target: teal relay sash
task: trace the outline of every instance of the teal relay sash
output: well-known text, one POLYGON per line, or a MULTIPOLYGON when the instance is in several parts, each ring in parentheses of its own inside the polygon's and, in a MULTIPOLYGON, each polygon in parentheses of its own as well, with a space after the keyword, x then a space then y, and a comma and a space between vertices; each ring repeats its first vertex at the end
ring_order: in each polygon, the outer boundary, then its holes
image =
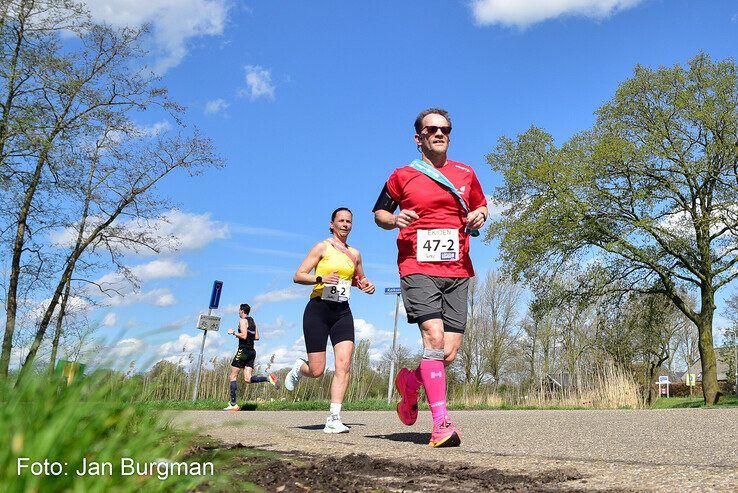
MULTIPOLYGON (((438 170, 424 161, 419 159, 415 159, 408 166, 422 173, 430 178, 446 189, 457 198, 464 212, 469 213, 469 209, 465 201, 462 196, 451 182, 438 170)), ((474 230, 466 228, 465 232, 471 236, 476 238, 480 234, 479 230, 474 230)))

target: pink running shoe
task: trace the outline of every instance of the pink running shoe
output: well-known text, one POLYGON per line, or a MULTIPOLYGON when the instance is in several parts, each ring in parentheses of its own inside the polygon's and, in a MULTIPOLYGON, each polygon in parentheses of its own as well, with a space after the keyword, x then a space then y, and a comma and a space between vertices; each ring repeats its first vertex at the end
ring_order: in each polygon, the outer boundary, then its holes
POLYGON ((409 369, 401 368, 395 379, 395 386, 401 398, 397 405, 396 410, 399 418, 402 423, 409 426, 413 425, 416 421, 418 416, 418 392, 419 388, 414 390, 409 383, 410 378, 415 380, 415 377, 409 369))
POLYGON ((454 447, 459 446, 461 442, 459 434, 449 416, 445 416, 442 422, 437 425, 434 424, 433 430, 429 444, 432 447, 454 447))

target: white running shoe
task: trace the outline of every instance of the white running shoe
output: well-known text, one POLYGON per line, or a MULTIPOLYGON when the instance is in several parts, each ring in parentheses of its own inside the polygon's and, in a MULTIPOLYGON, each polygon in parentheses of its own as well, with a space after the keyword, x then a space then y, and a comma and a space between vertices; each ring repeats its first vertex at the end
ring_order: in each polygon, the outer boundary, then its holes
POLYGON ((330 415, 327 419, 325 427, 323 431, 328 434, 348 433, 350 429, 341 422, 340 416, 330 415))
POLYGON ((300 368, 306 361, 300 358, 298 358, 293 365, 293 366, 289 373, 286 375, 284 383, 285 388, 289 391, 293 391, 301 377, 300 368))

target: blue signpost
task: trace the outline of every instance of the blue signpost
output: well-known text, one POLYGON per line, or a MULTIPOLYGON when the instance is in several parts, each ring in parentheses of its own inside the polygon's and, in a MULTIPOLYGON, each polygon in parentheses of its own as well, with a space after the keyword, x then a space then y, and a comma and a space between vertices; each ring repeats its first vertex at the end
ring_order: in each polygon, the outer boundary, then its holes
MULTIPOLYGON (((217 280, 214 281, 209 304, 208 316, 210 316, 213 309, 217 309, 218 308, 223 285, 222 281, 217 280)), ((207 329, 204 329, 201 347, 196 374, 196 378, 193 393, 193 401, 197 401, 199 388, 205 341, 207 333, 207 329)))
POLYGON ((216 280, 213 285, 209 306, 209 309, 218 309, 221 294, 223 285, 224 282, 216 280))
POLYGON ((399 305, 401 293, 400 287, 390 287, 384 289, 384 295, 396 295, 396 303, 394 321, 394 328, 389 376, 387 398, 387 402, 390 403, 392 395, 394 373, 396 356, 395 351, 397 332, 397 325, 399 310, 399 305))

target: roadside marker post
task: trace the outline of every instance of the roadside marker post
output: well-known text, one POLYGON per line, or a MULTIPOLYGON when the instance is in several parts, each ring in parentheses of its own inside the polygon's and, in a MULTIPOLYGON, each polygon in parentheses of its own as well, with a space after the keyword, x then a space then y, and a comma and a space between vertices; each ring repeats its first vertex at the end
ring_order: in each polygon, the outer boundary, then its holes
POLYGON ((197 328, 204 331, 197 366, 195 383, 193 391, 193 401, 197 400, 198 396, 205 342, 208 330, 215 331, 219 331, 220 317, 212 316, 212 310, 218 308, 223 285, 223 281, 214 281, 209 304, 208 315, 200 314, 198 318, 197 328))
POLYGON ((670 391, 669 387, 670 383, 668 375, 661 375, 658 380, 659 398, 664 393, 668 399, 670 396, 670 391), (662 385, 664 386, 662 389, 662 385))
POLYGON ((389 404, 391 401, 393 390, 393 383, 396 355, 396 348, 397 328, 401 290, 399 287, 392 287, 384 289, 384 295, 396 295, 396 302, 394 320, 394 326, 392 346, 390 362, 390 369, 388 382, 387 403, 389 404))
POLYGON ((696 374, 692 373, 687 373, 687 386, 689 387, 690 391, 690 400, 693 396, 693 390, 696 383, 696 374))

